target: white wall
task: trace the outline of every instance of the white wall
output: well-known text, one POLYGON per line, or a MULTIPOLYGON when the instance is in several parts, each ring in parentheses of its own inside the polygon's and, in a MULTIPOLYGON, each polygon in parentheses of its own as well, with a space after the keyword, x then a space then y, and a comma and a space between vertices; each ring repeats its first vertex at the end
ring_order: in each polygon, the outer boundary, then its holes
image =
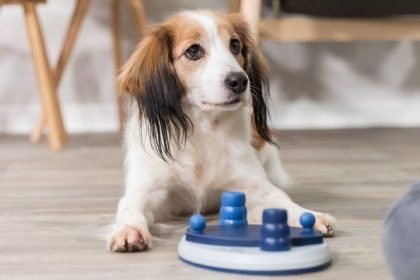
MULTIPOLYGON (((272 87, 272 117, 274 126, 284 128, 315 128, 383 125, 390 126, 420 126, 420 73, 420 44, 408 42, 364 42, 347 44, 335 43, 297 44, 281 44, 267 41, 262 43, 262 48, 271 63, 272 87)), ((109 1, 95 0, 83 25, 82 30, 59 90, 66 126, 70 132, 99 131, 111 131, 117 128, 115 105, 114 75, 109 20, 109 1)), ((25 32, 22 11, 18 6, 5 6, 0 11, 0 78, 0 132, 17 133, 27 133, 32 129, 39 111, 38 91, 25 32)), ((74 1, 62 0, 53 0, 39 9, 50 59, 55 64, 74 1)), ((194 0, 160 1, 145 1, 149 17, 156 21, 181 8, 206 7, 220 9, 225 9, 226 1, 194 0)), ((123 19, 125 28, 124 41, 125 57, 131 52, 138 40, 130 13, 126 12, 123 19)))
POLYGON ((401 42, 363 42, 347 44, 340 43, 287 44, 263 43, 263 50, 271 63, 273 78, 273 98, 274 102, 273 119, 275 126, 285 128, 319 128, 342 127, 391 126, 420 126, 420 44, 406 41, 401 42))

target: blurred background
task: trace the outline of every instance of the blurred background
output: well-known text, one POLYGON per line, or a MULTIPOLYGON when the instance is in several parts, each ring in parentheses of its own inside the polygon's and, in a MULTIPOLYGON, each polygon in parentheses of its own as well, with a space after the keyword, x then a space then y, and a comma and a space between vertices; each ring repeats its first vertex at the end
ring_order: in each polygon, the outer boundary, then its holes
MULTIPOLYGON (((402 39, 397 41, 341 42, 283 43, 261 39, 261 47, 270 64, 272 87, 272 120, 274 128, 337 128, 383 126, 420 126, 420 43, 402 39)), ((58 90, 65 124, 68 132, 116 131, 118 127, 115 99, 115 95, 111 24, 109 6, 102 0, 94 0, 88 10, 58 90)), ((12 5, 2 7, 0 14, 0 125, 0 133, 29 133, 33 128, 40 110, 37 84, 32 63, 21 7, 12 5)), ((50 63, 55 66, 75 1, 55 0, 39 6, 38 10, 43 30, 50 63)), ((229 1, 213 0, 143 0, 149 23, 154 23, 181 9, 208 8, 218 10, 228 10, 229 1)), ((139 41, 139 33, 126 1, 122 1, 122 31, 123 61, 127 58, 139 41)), ((271 8, 267 5, 262 8, 266 15, 271 13, 271 8)))

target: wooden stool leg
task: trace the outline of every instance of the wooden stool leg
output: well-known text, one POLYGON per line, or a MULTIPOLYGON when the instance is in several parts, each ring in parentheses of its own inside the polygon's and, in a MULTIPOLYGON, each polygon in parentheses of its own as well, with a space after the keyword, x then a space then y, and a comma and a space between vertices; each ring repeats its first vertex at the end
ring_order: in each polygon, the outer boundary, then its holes
MULTIPOLYGON (((85 17, 86 13, 91 1, 89 0, 78 0, 70 22, 60 54, 55 72, 54 73, 54 86, 57 91, 63 73, 66 66, 75 42, 81 26, 82 22, 85 17)), ((36 126, 31 136, 31 142, 39 142, 42 136, 43 127, 46 123, 45 111, 43 111, 40 116, 36 126)), ((60 132, 67 138, 67 133, 64 131, 60 132)))
POLYGON ((236 13, 240 11, 241 0, 229 0, 229 4, 228 11, 231 13, 236 13))
POLYGON ((66 65, 70 56, 72 50, 80 29, 82 22, 85 17, 87 11, 91 2, 90 0, 78 0, 69 25, 60 55, 56 68, 54 77, 55 81, 56 87, 58 87, 60 81, 66 65))
POLYGON ((43 133, 43 129, 46 124, 46 118, 44 108, 41 108, 41 112, 39 116, 38 117, 35 127, 35 128, 30 136, 30 141, 33 143, 37 143, 41 140, 43 133))
POLYGON ((240 10, 241 13, 249 23, 250 25, 251 32, 255 40, 258 40, 259 26, 259 22, 261 11, 261 1, 259 0, 243 0, 241 1, 240 10))
MULTIPOLYGON (((122 65, 122 58, 121 51, 122 53, 121 43, 120 20, 120 0, 112 0, 111 7, 112 30, 113 40, 113 45, 114 63, 116 76, 117 76, 122 65)), ((124 123, 125 116, 124 105, 124 101, 123 97, 118 93, 118 86, 116 92, 117 103, 117 107, 119 126, 119 130, 122 130, 124 123)))
POLYGON ((64 142, 65 136, 61 133, 65 131, 59 105, 50 68, 39 21, 34 4, 32 3, 25 3, 23 4, 25 15, 25 19, 33 60, 39 85, 42 103, 46 115, 46 119, 49 132, 49 144, 51 148, 56 150, 61 148, 64 142))
POLYGON ((138 29, 139 30, 142 37, 146 36, 147 30, 147 19, 144 6, 142 0, 128 0, 134 15, 134 17, 136 21, 138 29))

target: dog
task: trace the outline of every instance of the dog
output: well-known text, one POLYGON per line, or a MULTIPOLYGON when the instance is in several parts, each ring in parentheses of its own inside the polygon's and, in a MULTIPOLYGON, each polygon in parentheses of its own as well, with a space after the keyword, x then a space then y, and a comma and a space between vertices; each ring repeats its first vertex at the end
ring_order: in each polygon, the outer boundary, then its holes
MULTIPOLYGON (((208 213, 218 210, 220 197, 223 191, 243 191, 247 196, 248 218, 250 222, 260 222, 262 209, 269 207, 280 207, 288 210, 290 226, 298 226, 300 215, 308 210, 294 203, 280 187, 284 185, 287 177, 280 160, 274 137, 267 124, 269 113, 266 103, 269 92, 267 66, 253 39, 246 21, 238 14, 225 14, 208 11, 185 11, 174 16, 152 30, 140 43, 121 71, 118 80, 120 90, 132 98, 132 105, 124 133, 125 155, 125 195, 120 199, 115 220, 107 242, 108 249, 117 252, 142 251, 151 247, 151 235, 149 229, 154 223, 161 222, 176 216, 194 213, 208 213)), ((310 211, 316 215, 315 228, 327 236, 334 235, 335 221, 331 215, 310 211)))

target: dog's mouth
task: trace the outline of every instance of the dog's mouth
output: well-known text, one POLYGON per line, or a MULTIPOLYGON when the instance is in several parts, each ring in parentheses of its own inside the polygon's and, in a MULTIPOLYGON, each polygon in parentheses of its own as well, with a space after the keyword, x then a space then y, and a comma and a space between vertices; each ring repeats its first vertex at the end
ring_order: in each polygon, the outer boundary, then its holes
POLYGON ((241 102, 241 98, 236 98, 234 99, 220 103, 213 103, 205 101, 202 101, 202 103, 206 105, 219 106, 224 107, 236 104, 241 102))

